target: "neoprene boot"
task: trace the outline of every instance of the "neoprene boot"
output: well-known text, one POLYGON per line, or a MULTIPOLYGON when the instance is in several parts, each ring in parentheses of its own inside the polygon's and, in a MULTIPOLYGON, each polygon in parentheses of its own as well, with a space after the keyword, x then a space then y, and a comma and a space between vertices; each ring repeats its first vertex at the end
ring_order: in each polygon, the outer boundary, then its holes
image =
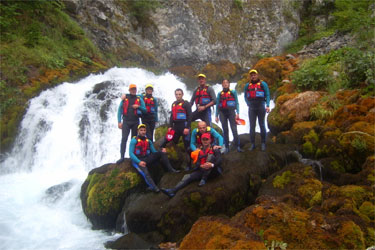
POLYGON ((261 143, 261 150, 264 151, 266 150, 266 144, 265 143, 261 143))
POLYGON ((168 172, 178 173, 181 171, 174 169, 169 160, 166 153, 162 153, 161 160, 163 165, 167 168, 168 172))
POLYGON ((206 184, 206 180, 202 179, 201 179, 198 185, 200 187, 206 184))
POLYGON ((251 151, 255 150, 256 146, 255 148, 255 144, 251 144, 251 147, 248 149, 251 151))
POLYGON ((116 162, 117 165, 122 164, 120 163, 124 162, 125 159, 123 157, 118 160, 116 162))
POLYGON ((171 198, 175 196, 176 192, 180 189, 181 189, 187 185, 188 183, 186 181, 189 177, 191 175, 184 175, 183 179, 173 188, 169 189, 166 189, 162 188, 161 191, 165 194, 171 198))

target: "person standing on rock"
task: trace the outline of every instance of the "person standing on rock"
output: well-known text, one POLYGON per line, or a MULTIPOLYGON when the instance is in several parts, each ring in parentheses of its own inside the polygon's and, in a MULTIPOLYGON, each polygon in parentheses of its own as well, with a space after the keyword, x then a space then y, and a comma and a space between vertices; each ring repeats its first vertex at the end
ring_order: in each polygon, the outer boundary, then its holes
POLYGON ((200 187, 206 184, 208 177, 215 175, 218 175, 222 173, 221 164, 222 163, 221 154, 219 150, 214 150, 211 144, 211 135, 208 133, 204 133, 202 136, 202 147, 199 152, 197 161, 195 167, 194 171, 190 174, 185 175, 179 183, 173 188, 169 189, 165 189, 161 188, 162 192, 171 198, 175 196, 176 192, 186 186, 190 183, 194 181, 200 180, 198 186, 200 187))
POLYGON ((216 97, 213 88, 207 85, 206 84, 206 76, 203 74, 199 74, 198 77, 198 81, 199 85, 198 87, 194 92, 190 101, 191 106, 193 106, 195 102, 196 106, 196 110, 192 113, 192 121, 199 119, 206 122, 206 124, 210 125, 211 127, 211 106, 215 105, 216 101, 216 97))
POLYGON ((142 123, 146 125, 147 127, 147 137, 151 140, 153 140, 154 131, 156 122, 158 122, 158 107, 157 100, 153 95, 153 85, 149 84, 145 87, 146 92, 143 96, 143 100, 144 100, 147 112, 143 114, 142 115, 142 123))
POLYGON ((152 141, 146 136, 147 126, 144 124, 139 124, 138 127, 138 135, 132 138, 129 147, 129 154, 133 165, 139 173, 144 179, 150 190, 155 192, 159 192, 159 189, 151 177, 149 173, 148 168, 153 166, 156 162, 160 160, 163 166, 170 172, 180 172, 173 168, 165 152, 158 152, 154 147, 152 141))
POLYGON ((265 116, 266 112, 268 113, 270 110, 269 106, 270 102, 270 95, 268 86, 266 82, 260 80, 258 74, 257 70, 251 69, 249 72, 250 77, 250 81, 245 85, 244 90, 245 95, 244 96, 246 102, 248 106, 248 113, 250 124, 250 137, 251 147, 248 149, 251 151, 255 150, 255 133, 256 121, 258 117, 258 119, 261 135, 261 150, 264 151, 266 150, 266 139, 265 116))
MULTIPOLYGON (((189 102, 183 99, 184 94, 182 89, 176 89, 175 92, 176 101, 172 105, 172 110, 169 122, 168 132, 174 132, 172 139, 175 144, 179 144, 178 143, 181 136, 183 139, 184 146, 186 153, 190 163, 190 147, 189 149, 190 143, 190 130, 192 113, 191 112, 191 106, 189 102)), ((169 141, 166 139, 164 139, 160 146, 162 148, 162 152, 166 152, 166 146, 169 141)))
POLYGON ((139 118, 142 114, 146 112, 145 104, 141 96, 137 95, 136 96, 137 88, 135 84, 129 84, 129 94, 123 95, 118 110, 118 128, 122 130, 122 136, 120 148, 120 159, 115 163, 119 164, 123 162, 125 157, 126 147, 127 142, 130 131, 132 137, 136 136, 137 132, 137 127, 139 124, 139 118))
POLYGON ((229 137, 228 120, 232 131, 234 142, 234 144, 237 148, 237 152, 243 152, 240 147, 240 143, 237 130, 237 125, 236 120, 239 119, 239 103, 237 94, 236 90, 229 89, 230 85, 229 80, 225 79, 222 82, 223 91, 219 92, 217 96, 215 120, 217 124, 220 116, 220 121, 222 125, 224 137, 225 144, 225 148, 226 152, 229 152, 229 137))

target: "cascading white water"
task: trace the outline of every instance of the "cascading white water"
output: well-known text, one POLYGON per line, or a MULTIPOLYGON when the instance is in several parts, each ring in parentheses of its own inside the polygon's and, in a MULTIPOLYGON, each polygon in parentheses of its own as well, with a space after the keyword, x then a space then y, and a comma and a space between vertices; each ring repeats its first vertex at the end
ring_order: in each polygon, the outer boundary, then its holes
MULTIPOLYGON (((138 85, 138 92, 143 92, 146 84, 150 83, 154 84, 154 96, 162 98, 161 124, 166 120, 166 113, 175 99, 174 90, 179 87, 186 93, 184 99, 190 100, 191 93, 187 91, 185 85, 170 73, 159 76, 144 70, 135 68, 112 68, 103 74, 91 75, 75 83, 64 83, 54 88, 44 91, 37 97, 31 100, 28 110, 23 119, 15 145, 10 154, 3 157, 0 169, 0 249, 13 249, 17 250, 28 249, 73 249, 105 249, 102 243, 120 236, 99 230, 94 231, 82 211, 79 195, 81 186, 90 170, 110 162, 114 162, 119 158, 121 130, 117 128, 117 111, 121 94, 128 91, 129 83, 138 85), (55 194, 55 197, 48 198, 46 192, 51 186, 67 182, 70 188, 63 192, 55 194)), ((247 120, 247 109, 242 96, 238 96, 241 103, 241 117, 247 120)), ((248 133, 248 125, 239 127, 239 133, 248 133)), ((213 87, 217 93, 222 85, 217 84, 213 87)))

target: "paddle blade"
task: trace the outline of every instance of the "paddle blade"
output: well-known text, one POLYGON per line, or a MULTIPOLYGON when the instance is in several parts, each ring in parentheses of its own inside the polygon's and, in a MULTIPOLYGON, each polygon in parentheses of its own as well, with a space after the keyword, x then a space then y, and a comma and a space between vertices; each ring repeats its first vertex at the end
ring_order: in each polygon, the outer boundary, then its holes
POLYGON ((246 123, 244 119, 239 119, 241 118, 237 119, 236 120, 237 125, 245 125, 246 123))

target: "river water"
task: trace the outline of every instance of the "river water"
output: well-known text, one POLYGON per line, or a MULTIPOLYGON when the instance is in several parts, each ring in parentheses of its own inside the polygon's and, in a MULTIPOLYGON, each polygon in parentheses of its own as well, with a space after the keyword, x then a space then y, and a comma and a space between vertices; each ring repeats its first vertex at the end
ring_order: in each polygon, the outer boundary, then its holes
MULTIPOLYGON (((91 230, 91 225, 83 213, 79 196, 81 186, 90 170, 107 163, 114 162, 119 158, 119 148, 121 137, 121 130, 117 128, 117 111, 121 94, 128 91, 128 86, 132 83, 137 84, 139 92, 143 92, 146 84, 150 83, 154 84, 154 96, 162 98, 161 107, 165 114, 160 117, 161 123, 165 122, 168 110, 175 99, 174 90, 179 87, 185 91, 185 99, 190 100, 191 93, 177 77, 169 73, 157 76, 150 72, 136 68, 113 68, 102 74, 91 75, 75 83, 63 83, 56 87, 46 90, 30 101, 29 107, 22 121, 15 145, 10 154, 2 156, 0 171, 0 249, 29 250, 44 250, 59 249, 84 250, 105 249, 102 243, 118 238, 120 234, 98 230, 91 230), (45 193, 50 187, 66 183, 61 190, 49 194, 45 193), (97 84, 107 81, 102 90, 97 84)), ((241 115, 247 122, 246 126, 238 126, 239 134, 248 132, 247 108, 242 95, 239 95, 241 115)), ((217 83, 214 87, 216 94, 222 87, 217 83)), ((231 83, 231 88, 235 88, 235 83, 231 83)))

